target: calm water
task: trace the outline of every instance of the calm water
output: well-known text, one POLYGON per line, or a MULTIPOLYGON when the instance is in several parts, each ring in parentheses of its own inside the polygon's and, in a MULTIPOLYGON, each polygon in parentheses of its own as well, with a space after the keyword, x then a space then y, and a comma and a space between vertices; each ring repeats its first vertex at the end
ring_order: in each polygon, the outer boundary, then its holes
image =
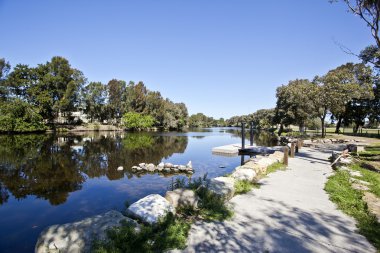
MULTIPOLYGON (((33 252, 39 233, 46 227, 51 225, 76 221, 92 215, 99 214, 114 209, 122 211, 126 201, 131 203, 151 193, 164 194, 173 178, 188 176, 181 174, 134 174, 128 169, 142 162, 158 164, 162 161, 177 164, 185 164, 191 160, 195 171, 194 178, 207 173, 209 178, 219 176, 230 172, 240 164, 240 157, 226 157, 213 155, 211 151, 212 147, 240 142, 238 130, 229 128, 215 128, 184 132, 146 133, 115 133, 111 132, 56 135, 43 134, 39 135, 18 135, 12 136, 0 135, 0 252, 33 252), (123 166, 125 171, 117 171, 118 166, 123 166)), ((270 135, 255 135, 255 142, 259 145, 270 145, 270 135)))

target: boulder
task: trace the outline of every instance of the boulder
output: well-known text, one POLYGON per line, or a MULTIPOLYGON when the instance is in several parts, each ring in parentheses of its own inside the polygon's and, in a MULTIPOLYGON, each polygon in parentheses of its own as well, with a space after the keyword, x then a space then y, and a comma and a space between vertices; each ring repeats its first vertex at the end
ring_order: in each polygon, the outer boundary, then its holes
POLYGON ((142 169, 138 166, 133 166, 132 169, 133 171, 140 170, 142 169))
POLYGON ((181 165, 177 168, 181 171, 186 171, 187 169, 187 167, 183 165, 181 165))
POLYGON ((380 198, 378 197, 374 194, 369 192, 365 192, 363 198, 363 199, 367 204, 369 212, 376 216, 378 222, 380 223, 380 198))
POLYGON ((94 239, 106 239, 106 230, 116 226, 120 226, 122 221, 130 222, 131 224, 135 224, 134 221, 124 216, 120 212, 114 211, 110 211, 104 214, 93 216, 77 222, 51 226, 42 231, 35 246, 35 252, 38 253, 75 252, 90 252, 92 243, 94 239))
POLYGON ((234 183, 235 185, 235 179, 230 177, 216 177, 218 178, 211 179, 208 186, 210 191, 222 197, 227 200, 231 199, 234 195, 235 191, 234 183))
POLYGON ((264 157, 265 158, 260 159, 257 163, 259 165, 260 171, 261 173, 265 173, 267 169, 267 167, 275 163, 275 162, 277 162, 272 159, 264 157))
POLYGON ((151 172, 154 172, 156 169, 155 165, 151 163, 147 165, 146 166, 147 170, 151 172))
POLYGON ((313 144, 312 140, 304 140, 303 142, 303 146, 306 147, 311 147, 313 144))
POLYGON ((119 166, 117 169, 117 171, 123 171, 124 170, 123 166, 119 166))
POLYGON ((251 182, 254 181, 256 174, 256 172, 255 171, 251 169, 238 168, 232 173, 232 177, 237 180, 246 180, 251 182))
POLYGON ((171 163, 165 163, 164 166, 166 168, 172 168, 173 166, 173 164, 171 163))
POLYGON ((174 208, 181 207, 189 206, 195 209, 198 207, 199 197, 197 196, 196 195, 194 191, 187 189, 180 188, 173 191, 168 191, 165 196, 165 199, 169 201, 170 203, 174 208))
POLYGON ((186 167, 191 168, 192 168, 192 162, 190 160, 187 165, 186 166, 186 167))
POLYGON ((163 218, 170 212, 174 213, 175 211, 174 207, 163 197, 157 194, 151 194, 141 199, 134 203, 127 209, 127 213, 129 216, 137 218, 148 224, 156 224, 162 218, 163 218))
POLYGON ((274 162, 282 162, 284 157, 284 153, 279 151, 275 151, 273 154, 269 155, 269 157, 267 158, 274 160, 276 161, 274 162))

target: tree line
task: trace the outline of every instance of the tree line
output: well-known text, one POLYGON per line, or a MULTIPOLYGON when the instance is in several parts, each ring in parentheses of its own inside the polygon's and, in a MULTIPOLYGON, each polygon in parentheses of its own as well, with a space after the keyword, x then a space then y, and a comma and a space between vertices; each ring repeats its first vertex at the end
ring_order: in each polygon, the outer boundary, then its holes
MULTIPOLYGON (((279 134, 283 131, 285 126, 298 125, 302 132, 306 126, 319 126, 322 130, 322 136, 325 136, 325 125, 328 115, 335 124, 335 132, 338 134, 342 125, 353 125, 354 134, 367 122, 369 126, 377 128, 380 123, 380 38, 379 34, 380 20, 380 1, 364 0, 342 0, 347 6, 349 11, 363 20, 370 29, 376 44, 368 46, 358 54, 351 51, 347 47, 340 46, 346 53, 356 55, 363 63, 346 63, 332 70, 321 76, 316 76, 313 80, 299 79, 289 81, 287 85, 282 85, 276 89, 277 102, 275 109, 263 109, 249 115, 232 117, 226 121, 228 125, 237 125, 242 121, 253 121, 256 128, 267 128, 279 126, 279 134)), ((338 0, 330 0, 330 2, 338 2, 338 0)))
POLYGON ((133 129, 153 127, 159 127, 165 129, 180 129, 187 125, 189 116, 185 103, 175 103, 161 95, 159 91, 150 91, 143 82, 136 83, 131 81, 127 85, 126 81, 113 79, 106 84, 99 82, 88 82, 82 72, 72 67, 67 59, 57 56, 43 64, 38 64, 35 68, 24 64, 17 64, 12 70, 9 63, 4 59, 0 58, 0 132, 26 132, 43 130, 56 127, 59 116, 65 118, 65 124, 81 124, 73 114, 78 111, 85 114, 90 122, 97 122, 124 126, 133 129))

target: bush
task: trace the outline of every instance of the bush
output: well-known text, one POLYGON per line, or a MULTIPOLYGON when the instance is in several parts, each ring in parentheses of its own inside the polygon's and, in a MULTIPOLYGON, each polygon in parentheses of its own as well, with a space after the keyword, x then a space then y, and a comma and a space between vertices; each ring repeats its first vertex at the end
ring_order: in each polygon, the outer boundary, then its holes
POLYGON ((120 227, 109 230, 107 234, 108 238, 103 241, 95 241, 94 243, 92 252, 100 253, 107 252, 121 253, 134 252, 161 252, 177 248, 182 249, 186 247, 187 236, 190 229, 190 225, 187 221, 178 220, 173 214, 169 213, 158 225, 141 225, 140 229, 136 230, 132 224, 126 223, 120 227))
POLYGON ((239 180, 237 181, 236 181, 234 186, 235 188, 235 194, 243 194, 249 192, 254 186, 255 185, 251 182, 247 180, 239 180))
POLYGON ((1 103, 0 106, 0 132, 27 132, 42 131, 46 130, 42 117, 28 104, 25 102, 17 99, 9 102, 1 103))
POLYGON ((122 118, 122 125, 129 129, 134 130, 140 130, 149 128, 153 126, 155 122, 154 118, 153 117, 149 115, 145 115, 133 112, 129 112, 125 114, 124 114, 122 118))

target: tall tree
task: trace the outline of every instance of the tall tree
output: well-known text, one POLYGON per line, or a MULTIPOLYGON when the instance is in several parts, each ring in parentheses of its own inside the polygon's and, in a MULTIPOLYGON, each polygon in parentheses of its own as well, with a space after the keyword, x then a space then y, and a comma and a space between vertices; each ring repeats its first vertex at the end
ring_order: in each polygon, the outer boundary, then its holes
POLYGON ((363 108, 365 101, 373 99, 373 86, 371 69, 363 64, 358 64, 348 63, 329 71, 324 77, 325 85, 331 89, 332 96, 330 98, 330 111, 335 119, 337 119, 336 132, 337 134, 343 120, 347 123, 352 120, 355 122, 356 126, 354 130, 356 131, 358 127, 367 115, 369 113, 364 113, 363 108))
POLYGON ((105 120, 106 116, 106 111, 105 113, 106 108, 107 90, 105 85, 104 85, 100 82, 90 82, 83 90, 83 95, 85 106, 85 112, 89 117, 91 121, 96 120, 102 121, 105 120))
POLYGON ((277 94, 276 92, 277 101, 275 110, 275 114, 274 121, 281 125, 280 132, 283 125, 287 126, 291 124, 295 124, 299 126, 300 131, 304 131, 304 127, 307 119, 314 116, 314 109, 311 96, 310 89, 314 86, 309 80, 305 79, 298 79, 289 82, 287 86, 283 85, 277 88, 277 94))
POLYGON ((126 107, 125 103, 126 93, 126 82, 121 80, 112 79, 112 80, 108 82, 107 86, 108 94, 108 105, 110 113, 111 118, 116 120, 117 123, 120 123, 121 118, 125 112, 125 107, 126 107))
POLYGON ((148 91, 144 83, 140 81, 137 85, 133 82, 130 82, 127 87, 126 98, 126 103, 127 111, 133 111, 139 113, 143 113, 145 109, 146 103, 146 98, 148 91))
POLYGON ((86 80, 82 73, 78 70, 71 68, 70 64, 64 57, 52 57, 51 61, 44 64, 40 64, 34 69, 35 73, 35 81, 28 90, 28 95, 30 98, 32 103, 39 108, 40 114, 52 124, 57 117, 59 112, 60 112, 67 116, 79 103, 79 92, 83 86, 86 80))
POLYGON ((5 100, 8 93, 7 89, 5 85, 5 81, 8 73, 11 67, 8 61, 7 63, 4 58, 0 58, 0 101, 3 100, 5 100))

